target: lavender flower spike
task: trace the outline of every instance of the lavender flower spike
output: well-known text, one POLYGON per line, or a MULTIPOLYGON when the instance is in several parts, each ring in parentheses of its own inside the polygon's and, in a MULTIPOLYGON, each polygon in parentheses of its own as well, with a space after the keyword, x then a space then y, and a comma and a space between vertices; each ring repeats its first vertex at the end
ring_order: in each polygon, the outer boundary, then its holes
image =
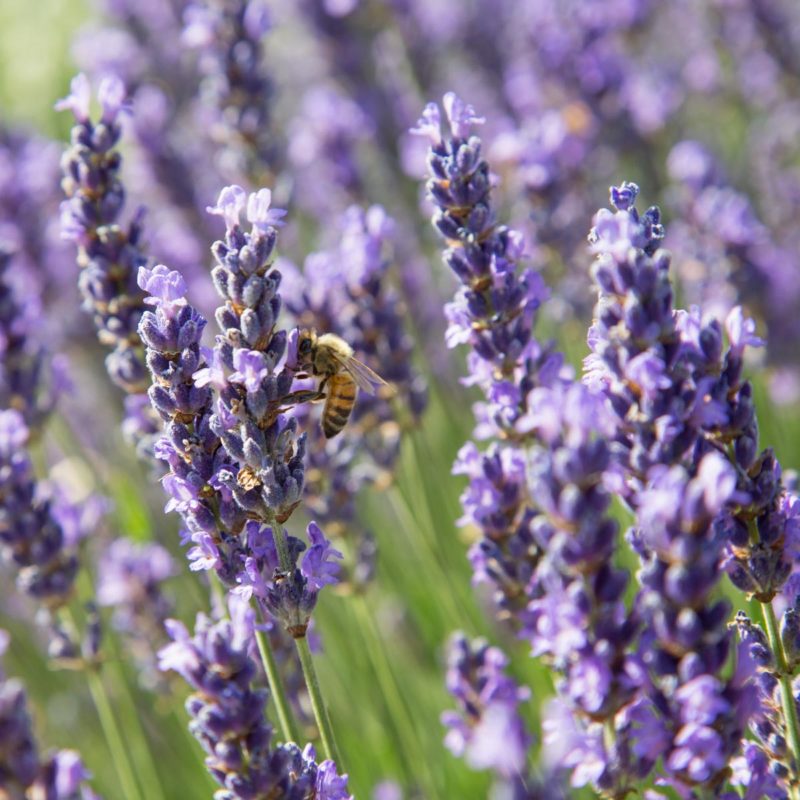
POLYGON ((230 603, 231 619, 214 623, 202 614, 198 616, 193 637, 178 621, 168 621, 168 630, 173 642, 161 650, 160 668, 175 670, 193 687, 194 693, 186 700, 186 708, 191 718, 190 730, 206 752, 205 764, 213 778, 223 789, 214 796, 228 800, 249 800, 268 797, 298 800, 313 797, 323 800, 349 800, 346 775, 339 776, 332 761, 316 763, 312 747, 302 750, 294 743, 272 746, 272 729, 265 717, 268 693, 251 685, 257 670, 248 653, 254 622, 253 611, 240 599, 232 597, 230 603))
POLYGON ((209 0, 187 3, 184 10, 183 43, 200 50, 200 71, 203 76, 200 93, 202 117, 208 125, 213 138, 222 146, 221 159, 227 175, 258 184, 271 177, 269 173, 275 170, 278 154, 270 121, 273 86, 263 62, 263 38, 271 27, 270 10, 263 0, 209 0))
POLYGON ((481 140, 468 134, 469 125, 480 121, 470 107, 450 96, 445 103, 451 134, 442 136, 438 108, 429 104, 415 131, 430 138, 428 196, 436 208, 432 222, 447 244, 442 258, 462 284, 453 302, 446 306, 448 345, 469 344, 469 376, 464 382, 479 386, 486 399, 476 407, 479 415, 475 438, 497 440, 483 453, 471 442, 462 448, 453 471, 469 475, 470 482, 462 497, 465 514, 462 521, 476 524, 483 536, 470 552, 476 581, 487 581, 495 587, 496 601, 504 616, 521 627, 521 616, 530 600, 529 588, 540 554, 530 529, 531 515, 525 491, 525 458, 522 446, 528 434, 516 425, 525 416, 527 397, 534 386, 555 384, 564 379, 563 356, 534 338, 533 328, 538 308, 549 293, 535 270, 519 268, 526 252, 521 234, 497 222, 491 205, 489 165, 481 156, 481 140))
POLYGON ((647 684, 639 655, 632 651, 640 630, 641 616, 637 608, 627 611, 624 599, 630 576, 612 565, 619 542, 617 526, 609 514, 611 498, 602 478, 611 461, 607 439, 615 428, 601 398, 577 382, 553 387, 538 387, 529 393, 527 414, 518 423, 520 428, 536 435, 538 440, 528 448, 527 491, 538 508, 532 508, 531 531, 543 555, 531 583, 533 596, 525 613, 523 634, 531 643, 533 655, 542 657, 562 675, 557 684, 558 701, 550 707, 544 726, 571 716, 569 733, 549 751, 551 764, 572 770, 572 785, 590 784, 610 797, 625 797, 653 765, 641 751, 641 734, 628 719, 647 684))
MULTIPOLYGON (((630 538, 642 558, 640 605, 646 626, 638 649, 653 681, 651 697, 662 734, 651 738, 651 758, 663 758, 667 783, 681 792, 694 785, 716 787, 739 749, 741 737, 755 708, 755 694, 748 682, 747 659, 740 659, 740 669, 728 678, 724 674, 733 639, 726 626, 729 605, 712 599, 720 579, 726 536, 718 514, 747 497, 739 489, 739 473, 706 434, 727 423, 730 379, 739 373, 721 368, 722 338, 718 323, 700 324, 699 314, 679 314, 673 309, 668 254, 657 248, 663 235, 658 209, 652 208, 640 216, 634 205, 639 188, 629 183, 610 191, 617 212, 600 211, 590 238, 597 255, 592 272, 600 292, 589 340, 593 353, 587 360, 587 381, 605 394, 616 421, 613 453, 616 464, 609 477, 637 513, 636 526, 630 538)), ((742 348, 745 339, 735 337, 742 348)))
POLYGON ((56 608, 64 604, 70 597, 78 567, 76 555, 66 544, 63 532, 52 512, 51 503, 42 493, 34 474, 33 467, 27 448, 29 433, 21 414, 14 410, 0 411, 0 554, 4 562, 12 564, 18 572, 17 583, 20 589, 36 598, 48 608, 56 608))
MULTIPOLYGON (((214 362, 233 373, 220 383, 219 401, 210 423, 232 461, 238 465, 235 475, 224 477, 225 485, 243 510, 271 525, 274 518, 280 523, 287 520, 301 500, 304 477, 305 434, 297 435, 297 422, 281 412, 292 402, 293 371, 280 364, 285 353, 287 337, 285 330, 276 330, 282 300, 278 292, 282 276, 273 264, 278 225, 285 212, 271 207, 271 194, 266 188, 248 196, 239 185, 222 189, 216 206, 208 209, 209 213, 223 217, 226 225, 226 239, 215 242, 212 249, 216 263, 211 276, 224 303, 215 312, 220 331, 214 351, 214 362), (241 224, 245 210, 250 227, 248 232, 241 224)), ((204 373, 197 378, 203 383, 207 377, 204 373)))
POLYGON ((140 335, 147 348, 147 363, 154 379, 148 394, 153 405, 164 422, 164 434, 155 447, 156 456, 167 463, 170 469, 163 479, 163 485, 171 498, 166 510, 178 510, 186 527, 186 538, 195 546, 188 552, 193 569, 214 569, 225 585, 235 586, 241 565, 242 556, 238 535, 244 527, 244 515, 220 481, 220 475, 233 475, 236 469, 211 427, 214 399, 212 388, 208 383, 196 383, 194 375, 208 368, 199 341, 206 323, 202 316, 182 297, 186 287, 180 275, 160 265, 153 269, 140 268, 139 284, 150 296, 147 301, 155 310, 144 312, 139 325, 140 335))
POLYGON ((536 779, 528 769, 528 752, 532 739, 519 712, 519 705, 529 699, 530 691, 520 686, 507 674, 508 660, 500 650, 479 639, 470 642, 461 634, 455 634, 450 643, 448 657, 447 688, 458 704, 459 710, 442 713, 442 722, 449 728, 444 742, 454 755, 464 758, 473 769, 491 769, 497 778, 492 796, 517 798, 521 800, 561 800, 565 798, 556 775, 546 782, 536 779))
POLYGON ((447 688, 460 705, 462 713, 446 712, 441 719, 449 729, 445 742, 448 748, 457 756, 465 756, 471 767, 479 769, 491 769, 504 779, 512 779, 524 773, 531 739, 518 712, 518 705, 529 698, 529 690, 519 687, 504 673, 509 661, 501 651, 481 640, 470 643, 462 634, 456 634, 450 643, 448 661, 447 688))
MULTIPOLYGON (((112 349, 105 362, 111 380, 133 398, 141 395, 147 390, 148 380, 143 348, 137 333, 137 327, 144 310, 144 296, 136 285, 137 271, 147 260, 141 246, 142 216, 141 210, 124 230, 119 221, 125 203, 125 191, 119 177, 121 158, 115 148, 121 136, 120 116, 124 109, 124 87, 116 78, 105 79, 100 85, 98 94, 102 108, 101 120, 93 124, 89 116, 90 89, 87 78, 81 74, 72 81, 72 94, 57 104, 57 110, 70 109, 75 117, 70 146, 62 158, 62 187, 67 198, 61 207, 62 237, 75 242, 80 273, 79 285, 86 310, 92 313, 100 341, 112 349)), ((155 419, 131 412, 127 428, 146 451, 151 444, 150 438, 157 428, 155 419)))
MULTIPOLYGON (((254 268, 247 296, 255 308, 241 310, 242 327, 253 339, 248 340, 230 324, 225 327, 226 336, 219 336, 210 367, 199 343, 206 321, 185 300, 186 284, 178 273, 160 265, 152 269, 140 268, 139 281, 156 310, 144 312, 139 329, 147 348, 147 361, 152 373, 151 401, 165 422, 165 435, 159 442, 155 453, 171 467, 163 483, 171 497, 166 509, 180 512, 194 546, 188 553, 195 569, 214 569, 226 585, 247 597, 255 596, 264 611, 278 620, 294 638, 304 638, 320 587, 335 581, 340 556, 313 522, 308 529, 310 548, 295 537, 287 537, 280 524, 293 510, 299 499, 292 491, 287 508, 273 502, 288 494, 281 486, 302 486, 302 441, 293 443, 293 427, 279 419, 279 409, 287 397, 276 394, 276 387, 291 386, 293 375, 285 371, 277 378, 273 373, 286 337, 271 333, 279 301, 274 294, 280 277, 263 276, 254 268), (295 449, 292 458, 272 454, 266 445, 295 449), (239 365, 242 380, 223 373, 226 360, 229 368, 239 365), (256 334, 255 310, 269 323, 256 334), (280 553, 281 537, 287 550, 285 564, 280 553), (260 366, 254 373, 249 364, 254 358, 260 366), (259 422, 273 420, 263 431, 259 422), (260 451, 257 436, 265 443, 260 451), (254 410, 264 415, 253 419, 254 410), (260 280, 266 291, 258 292, 260 280)), ((271 213, 265 202, 252 208, 255 221, 251 234, 242 234, 236 215, 244 209, 245 197, 233 188, 224 192, 218 206, 231 225, 228 238, 245 237, 239 255, 228 262, 240 270, 265 242, 274 241, 274 228, 268 225, 266 234, 258 227, 271 213)), ((217 312, 220 320, 238 320, 239 303, 229 302, 217 312)), ((224 285, 239 298, 236 280, 228 279, 224 285)), ((222 268, 214 273, 220 285, 222 268)))
POLYGON ((13 287, 9 277, 12 253, 6 251, 0 241, 0 408, 14 408, 20 412, 27 426, 36 433, 54 406, 56 392, 54 386, 47 386, 47 373, 53 371, 46 358, 45 348, 34 337, 34 326, 40 310, 37 298, 23 295, 13 287))

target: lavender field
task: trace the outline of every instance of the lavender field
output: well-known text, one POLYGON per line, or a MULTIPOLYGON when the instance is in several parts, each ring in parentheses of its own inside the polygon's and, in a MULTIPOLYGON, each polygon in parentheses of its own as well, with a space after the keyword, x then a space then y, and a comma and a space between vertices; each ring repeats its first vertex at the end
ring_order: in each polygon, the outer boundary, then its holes
POLYGON ((624 800, 800 800, 800 224, 800 5, 794 0, 330 0, 3 0, 0 17, 0 800, 451 800, 624 800))

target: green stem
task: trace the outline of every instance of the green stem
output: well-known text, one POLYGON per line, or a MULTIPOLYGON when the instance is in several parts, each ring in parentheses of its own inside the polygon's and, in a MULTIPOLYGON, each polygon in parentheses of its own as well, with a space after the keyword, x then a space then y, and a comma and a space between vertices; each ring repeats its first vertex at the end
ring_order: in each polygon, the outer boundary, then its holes
POLYGON ((123 793, 128 800, 143 800, 128 754, 128 749, 123 740, 108 698, 105 687, 96 669, 90 667, 87 671, 86 675, 89 688, 107 743, 112 755, 123 793))
MULTIPOLYGON (((304 635, 295 641, 315 719, 320 735, 325 757, 334 760, 341 772, 341 765, 329 713, 323 699, 321 690, 308 643, 307 639, 304 635)), ((281 568, 286 574, 291 574, 294 569, 283 528, 269 511, 265 517, 272 530, 281 568)))
POLYGON ((307 638, 303 637, 295 640, 315 718, 318 726, 325 757, 334 760, 340 773, 343 771, 341 759, 336 743, 330 718, 327 707, 324 702, 307 638))
POLYGON ((274 702, 278 718, 279 726, 284 742, 300 742, 295 725, 294 719, 275 659, 265 633, 256 627, 255 634, 258 648, 267 678, 272 698, 274 702))
MULTIPOLYGON (((113 643, 113 660, 106 662, 105 667, 114 669, 114 684, 126 706, 125 713, 126 722, 134 727, 140 740, 142 757, 135 770, 129 754, 129 748, 124 741, 111 706, 105 684, 100 673, 100 665, 96 663, 85 664, 84 670, 89 690, 115 763, 125 795, 131 800, 140 796, 139 784, 133 776, 137 774, 146 797, 161 800, 164 796, 159 777, 154 764, 148 742, 140 723, 137 710, 130 693, 127 681, 119 667, 118 661, 119 655, 113 643)), ((70 608, 64 606, 59 613, 63 624, 77 636, 78 629, 74 614, 70 608)), ((79 575, 77 584, 83 590, 88 586, 90 591, 93 584, 87 568, 79 575)))
MULTIPOLYGON (((163 800, 164 793, 160 778, 156 768, 149 740, 145 733, 140 720, 139 712, 128 681, 122 670, 117 637, 106 636, 110 657, 100 665, 89 664, 86 668, 87 672, 97 671, 100 686, 105 692, 103 679, 98 673, 101 668, 106 674, 111 673, 111 683, 116 689, 121 713, 126 722, 126 728, 134 734, 131 739, 138 739, 139 745, 136 751, 135 768, 143 791, 148 799, 163 800)), ((77 580, 81 596, 90 597, 94 594, 94 582, 88 566, 84 565, 77 580)), ((62 619, 72 630, 77 632, 77 627, 73 613, 65 608, 62 619)))
POLYGON ((137 750, 136 767, 145 796, 150 800, 162 800, 166 797, 155 764, 149 740, 141 723, 137 706, 126 677, 123 673, 116 645, 112 645, 114 648, 113 659, 103 664, 103 670, 112 671, 112 685, 117 687, 121 703, 124 707, 123 714, 127 727, 132 728, 141 745, 137 750))
POLYGON ((401 755, 403 768, 411 782, 416 780, 415 771, 423 772, 432 796, 434 792, 435 782, 424 751, 420 737, 416 733, 413 716, 400 689, 399 683, 393 670, 384 643, 364 595, 358 594, 353 597, 353 605, 359 621, 359 629, 365 641, 366 649, 376 675, 382 695, 389 707, 390 718, 398 737, 402 740, 401 755), (408 763, 409 756, 413 757, 414 765, 413 769, 408 763))
POLYGON ((282 571, 288 574, 292 573, 294 569, 288 547, 282 524, 278 523, 275 517, 270 512, 265 515, 267 523, 271 529, 279 560, 279 563, 282 571))
MULTIPOLYGON (((762 603, 761 606, 770 645, 775 657, 780 682, 782 703, 786 725, 788 741, 792 759, 792 767, 796 772, 800 757, 800 727, 787 662, 780 637, 777 619, 771 603, 762 603)), ((798 789, 795 785, 791 787, 792 797, 798 800, 798 789)))

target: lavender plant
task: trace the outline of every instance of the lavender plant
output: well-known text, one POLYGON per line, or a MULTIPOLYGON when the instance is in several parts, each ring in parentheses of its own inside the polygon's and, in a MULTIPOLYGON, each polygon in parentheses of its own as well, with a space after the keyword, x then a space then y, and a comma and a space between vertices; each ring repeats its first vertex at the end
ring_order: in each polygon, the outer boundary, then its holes
MULTIPOLYGON (((54 610, 64 605, 70 598, 78 566, 76 543, 67 541, 45 486, 37 480, 29 448, 31 439, 41 433, 41 425, 53 409, 54 395, 43 379, 49 367, 44 348, 34 337, 31 303, 24 305, 9 281, 10 254, 0 250, 0 338, 3 356, 0 384, 0 426, 2 433, 0 451, 0 554, 4 563, 13 567, 19 589, 34 598, 42 605, 45 623, 55 625, 47 609, 54 610)), ((58 648, 59 637, 53 637, 53 643, 58 648)))
MULTIPOLYGON (((476 580, 492 582, 502 615, 513 621, 520 636, 530 640, 535 655, 544 656, 564 677, 558 692, 576 717, 576 735, 567 748, 562 741, 560 767, 582 766, 572 775, 575 786, 591 783, 609 796, 624 797, 652 765, 633 745, 630 723, 617 715, 639 697, 643 681, 635 679, 636 661, 628 652, 639 628, 638 614, 629 615, 622 600, 628 576, 609 567, 615 546, 616 526, 608 516, 609 497, 601 482, 610 457, 602 436, 612 430, 596 400, 570 380, 562 368, 562 357, 533 338, 535 311, 546 294, 540 278, 531 270, 519 273, 514 262, 523 255, 519 234, 498 225, 492 212, 487 162, 480 158, 481 140, 468 134, 471 125, 483 121, 454 94, 444 96, 450 135, 441 135, 438 106, 428 104, 416 130, 431 136, 429 195, 436 205, 434 224, 450 244, 443 258, 463 283, 454 302, 447 307, 449 344, 470 343, 470 380, 482 387, 487 401, 479 408, 476 436, 494 440, 483 454, 472 441, 462 449, 454 470, 468 474, 471 483, 462 498, 466 518, 481 524, 485 536, 470 553, 476 580)), ((516 741, 510 730, 497 738, 516 741)))
MULTIPOLYGON (((619 419, 618 445, 625 493, 638 511, 634 540, 644 562, 643 585, 653 585, 659 598, 673 593, 679 604, 699 590, 707 592, 726 570, 736 586, 762 603, 776 665, 772 676, 782 683, 784 724, 793 754, 797 752, 797 713, 789 684, 790 677, 771 602, 790 574, 796 534, 796 498, 782 486, 780 467, 770 449, 758 454, 758 427, 752 403, 752 387, 742 376, 744 349, 762 344, 738 307, 729 314, 725 325, 730 346, 725 352, 721 327, 715 320, 703 321, 698 308, 687 314, 673 310, 666 252, 655 249, 661 232, 656 209, 640 217, 633 205, 639 188, 629 185, 611 191, 617 213, 600 212, 592 235, 598 255, 593 271, 601 294, 589 339, 594 353, 587 360, 589 380, 601 385, 619 419), (653 513, 659 506, 651 492, 666 478, 655 475, 668 464, 676 477, 679 470, 700 473, 711 457, 718 459, 712 483, 717 508, 708 508, 714 520, 689 526, 696 537, 702 531, 707 540, 695 539, 690 550, 672 533, 665 541, 653 513), (675 547, 686 553, 677 561, 675 547)), ((707 608, 708 617, 696 616, 700 626, 690 640, 717 649, 715 671, 722 670, 731 635, 724 628, 728 610, 693 597, 690 608, 707 608)), ((669 635, 667 674, 698 652, 675 647, 686 635, 678 631, 689 619, 676 608, 663 619, 674 630, 669 635)), ((727 704, 743 713, 733 730, 740 729, 747 717, 747 701, 727 704)), ((718 751, 718 767, 723 770, 730 757, 718 751)))
MULTIPOLYGON (((179 274, 162 266, 140 269, 139 284, 149 292, 156 311, 143 314, 140 328, 154 382, 150 392, 151 402, 166 423, 165 436, 159 443, 158 456, 171 467, 164 483, 172 498, 168 507, 180 512, 195 545, 189 553, 195 569, 215 569, 225 584, 255 601, 263 614, 277 621, 296 643, 327 753, 336 753, 331 730, 315 678, 305 633, 321 587, 336 581, 338 553, 313 521, 308 527, 309 547, 282 528, 301 500, 305 435, 297 435, 296 420, 285 417, 285 405, 309 394, 292 395, 293 370, 279 366, 286 344, 286 333, 274 330, 280 308, 280 273, 272 267, 272 256, 283 211, 270 208, 269 189, 248 195, 238 186, 226 187, 210 212, 225 217, 227 238, 214 244, 214 282, 224 302, 216 312, 220 333, 208 366, 198 344, 206 321, 185 299, 186 286, 179 274), (246 204, 251 228, 245 232, 240 221, 246 204)), ((263 654, 273 692, 281 691, 269 654, 263 654)), ((284 738, 289 738, 292 728, 283 697, 280 708, 284 738)))
MULTIPOLYGON (((792 413, 762 403, 796 400, 797 96, 798 13, 791 0, 578 3, 547 0, 327 0, 266 4, 256 0, 109 1, 74 42, 73 57, 102 86, 99 122, 91 115, 88 83, 79 78, 65 102, 77 118, 64 168, 64 231, 78 251, 83 299, 110 354, 107 371, 127 396, 124 432, 165 471, 161 483, 182 532, 170 539, 154 480, 129 469, 110 423, 102 376, 67 287, 74 273, 53 241, 53 155, 50 140, 16 132, 13 99, 0 134, 0 237, 14 252, 0 263, 0 569, 44 607, 51 653, 85 670, 103 729, 97 737, 83 725, 81 689, 38 673, 20 593, 6 592, 2 624, 14 631, 13 668, 25 671, 35 717, 48 720, 48 738, 75 736, 105 794, 135 800, 176 796, 346 798, 442 797, 798 800, 800 788, 798 511, 792 413), (299 375, 294 325, 336 334, 392 386, 383 396, 361 395, 343 432, 323 442, 314 403, 327 388, 299 375), (55 462, 79 495, 98 482, 114 499, 116 521, 134 540, 116 540, 39 479, 55 462), (190 737, 169 716, 178 681, 154 675, 154 650, 167 636, 160 663, 190 683, 190 737), (423 161, 429 166, 426 199, 444 250, 445 271, 421 253, 434 249, 415 219, 423 161), (567 365, 582 345, 592 289, 598 293, 582 377, 567 365), (640 182, 667 213, 636 210, 637 186, 618 183, 623 172, 640 182), (428 142, 406 134, 425 98, 445 90, 444 116, 431 104, 416 127, 428 142), (97 581, 76 568, 77 542, 89 533, 97 581), (75 354, 64 404, 53 404, 64 377, 49 353, 75 354), (459 288, 446 309, 448 355, 438 332, 443 289, 455 274, 459 288), (162 586, 182 545, 191 570, 175 576, 175 606, 162 586), (98 647, 103 614, 128 648, 98 647), (446 680, 440 646, 456 627, 486 638, 453 638, 446 680), (597 214, 587 249, 586 225, 610 182, 612 207, 597 214), (68 616, 88 598, 82 644, 68 616), (431 400, 410 363, 417 348, 431 400), (463 479, 458 536, 450 535, 463 479), (189 755, 200 743, 208 776, 189 755), (324 761, 303 745, 320 738, 324 761), (341 590, 319 603, 323 585, 341 590), (479 604, 469 603, 470 571, 479 604), (485 121, 458 97, 471 97, 485 121)), ((19 713, 0 735, 0 796, 78 796, 82 767, 29 753, 30 727, 19 713)), ((38 79, 4 43, 46 47, 63 25, 17 32, 27 7, 0 31, 0 47, 13 75, 2 102, 38 79)))
POLYGON ((223 174, 237 176, 241 181, 248 178, 256 185, 271 182, 270 169, 278 156, 269 119, 272 102, 272 85, 262 64, 263 54, 262 41, 270 26, 270 10, 261 0, 238 2, 223 1, 216 2, 187 3, 183 12, 185 26, 182 37, 185 44, 200 48, 199 69, 203 77, 200 93, 201 108, 200 119, 208 123, 213 139, 220 144, 218 155, 223 174))

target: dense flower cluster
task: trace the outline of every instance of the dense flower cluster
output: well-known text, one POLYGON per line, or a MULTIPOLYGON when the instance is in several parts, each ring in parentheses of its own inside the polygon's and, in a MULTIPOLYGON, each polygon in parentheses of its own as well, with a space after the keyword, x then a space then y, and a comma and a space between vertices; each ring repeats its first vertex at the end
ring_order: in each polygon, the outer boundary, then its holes
POLYGON ((716 784, 727 769, 753 708, 753 691, 746 685, 747 657, 740 657, 739 671, 725 681, 722 677, 732 644, 726 624, 731 611, 725 602, 714 603, 712 593, 726 565, 734 584, 768 604, 787 578, 795 547, 794 499, 780 486, 780 469, 769 450, 757 457, 758 437, 750 384, 741 378, 745 347, 761 344, 739 308, 730 311, 725 324, 730 347, 724 351, 722 328, 716 320, 703 320, 697 308, 688 313, 674 311, 668 274, 669 256, 657 246, 662 233, 656 208, 640 216, 633 206, 639 189, 630 184, 611 190, 617 213, 601 211, 590 238, 597 255, 593 272, 600 293, 589 341, 593 353, 587 360, 587 381, 605 393, 618 420, 616 455, 621 470, 616 485, 638 514, 631 539, 643 560, 641 579, 648 633, 643 640, 643 657, 655 670, 661 710, 668 706, 665 697, 672 695, 675 705, 672 753, 664 759, 673 779, 686 785, 716 784), (688 710, 699 690, 706 698, 711 691, 719 698, 715 712, 701 719, 688 710), (689 722, 707 727, 691 729, 689 722))
POLYGON ((251 685, 257 669, 248 654, 248 645, 252 636, 254 619, 247 605, 240 601, 231 603, 231 619, 214 623, 202 614, 198 616, 193 636, 180 621, 170 620, 168 630, 173 641, 160 652, 160 668, 178 672, 195 690, 185 703, 191 719, 190 730, 206 752, 206 767, 222 789, 214 795, 219 800, 266 798, 297 800, 313 797, 319 800, 349 800, 346 775, 338 775, 335 764, 329 760, 317 764, 311 745, 302 750, 294 743, 272 745, 272 731, 264 716, 268 693, 251 685))
MULTIPOLYGON (((187 712, 221 800, 349 800, 347 763, 359 792, 379 798, 469 796, 492 780, 491 800, 552 800, 563 797, 800 800, 800 502, 788 442, 764 447, 784 420, 757 416, 755 399, 763 386, 777 404, 800 398, 798 285, 800 5, 793 0, 604 0, 298 0, 103 0, 103 23, 91 22, 75 39, 73 58, 99 87, 99 119, 91 113, 90 79, 81 74, 58 106, 76 120, 60 166, 65 200, 54 214, 56 156, 50 141, 0 124, 0 570, 35 602, 7 601, 9 618, 35 609, 58 665, 83 669, 113 758, 98 774, 126 800, 194 793, 197 785, 166 775, 136 731, 155 728, 174 682, 155 670, 158 647, 162 666, 190 682, 187 712), (143 492, 107 422, 93 337, 66 287, 77 285, 106 353, 106 373, 126 395, 123 432, 156 467, 198 583, 174 605, 162 583, 176 571, 143 492), (459 634, 450 645, 446 683, 457 710, 444 713, 447 748, 485 776, 471 776, 456 762, 425 761, 436 714, 424 673, 451 627, 477 626, 482 603, 506 651, 459 634), (374 396, 328 374, 305 328, 337 337, 376 375, 374 396), (105 616, 130 651, 142 693, 165 692, 137 725, 111 648, 99 651, 105 616), (464 425, 473 427, 451 470, 464 481, 459 540, 446 535, 455 512, 440 468, 464 441, 464 425), (447 269, 431 269, 416 214, 423 193, 447 269), (91 495, 97 485, 114 498, 122 538, 105 537, 91 495), (413 365, 418 348, 431 383, 432 419, 400 459, 403 436, 422 422, 428 390, 413 365), (209 589, 211 613, 198 616, 194 633, 167 617, 209 589), (456 580, 463 541, 480 603, 470 606, 456 580), (597 295, 582 375, 567 364, 582 341, 593 287, 597 295), (656 205, 637 211, 638 185, 618 182, 623 168, 642 178, 656 205), (342 605, 314 614, 322 587, 339 583, 342 605), (78 545, 91 531, 95 561, 78 577, 78 545), (331 671, 318 680, 312 656, 323 636, 331 671), (598 211, 586 247, 586 225, 611 182, 611 208, 598 211), (425 99, 447 88, 442 107, 430 102, 409 132, 425 99), (467 372, 458 385, 456 346, 463 346, 467 372), (358 694, 349 674, 376 679, 358 694), (386 487, 385 503, 357 499, 386 487), (556 332, 564 355, 535 328, 556 332), (332 719, 321 688, 335 688, 332 719), (302 744, 317 738, 326 761, 302 744), (379 545, 393 560, 376 570, 379 545), (57 352, 71 355, 69 382, 57 352)), ((20 684, 0 677, 0 797, 90 799, 77 755, 39 756, 20 684)), ((68 726, 72 705, 46 698, 68 726)))
POLYGON ((598 257, 593 270, 601 294, 589 340, 593 354, 586 359, 587 382, 605 391, 619 420, 618 453, 624 476, 620 490, 633 505, 652 465, 689 464, 710 449, 726 455, 737 472, 737 491, 717 525, 724 534, 728 556, 726 567, 736 586, 768 603, 782 587, 790 573, 797 546, 797 499, 782 486, 781 467, 770 448, 758 454, 758 429, 750 383, 742 377, 745 349, 763 344, 739 307, 729 311, 724 328, 730 346, 723 348, 723 329, 715 319, 704 319, 696 306, 689 313, 674 311, 668 273, 670 260, 665 250, 655 250, 661 231, 653 208, 640 218, 633 205, 639 188, 629 185, 611 191, 618 213, 600 212, 592 236, 598 257))
MULTIPOLYGON (((494 582, 505 609, 514 609, 521 635, 564 676, 545 722, 552 766, 571 769, 573 785, 591 784, 610 797, 623 797, 659 763, 663 781, 688 797, 699 787, 716 787, 728 776, 757 703, 749 651, 740 647, 737 670, 728 675, 726 664, 733 648, 729 604, 713 599, 726 565, 736 585, 769 603, 787 579, 796 545, 795 500, 781 485, 780 468, 770 450, 757 457, 757 430, 749 385, 742 377, 742 353, 760 341, 738 307, 725 320, 729 347, 724 351, 722 328, 716 321, 674 310, 659 212, 655 207, 640 215, 634 206, 639 187, 628 183, 611 190, 615 212, 600 211, 589 239, 597 256, 592 272, 600 292, 586 365, 589 390, 569 383, 556 356, 536 344, 531 331, 535 303, 526 300, 525 283, 497 243, 485 162, 479 159, 480 140, 469 134, 469 126, 483 121, 453 94, 444 97, 451 135, 441 136, 438 106, 428 105, 415 131, 431 137, 429 194, 437 207, 433 222, 449 243, 444 259, 463 283, 455 302, 447 307, 449 344, 470 344, 470 380, 484 390, 487 402, 478 406, 477 436, 494 440, 483 454, 470 442, 462 451, 455 469, 469 475, 470 485, 462 499, 468 520, 478 523, 485 537, 470 555, 478 579, 494 582), (629 538, 642 559, 638 595, 631 612, 624 601, 628 577, 610 566, 617 546, 616 526, 607 516, 610 488, 624 498, 637 517, 629 538), (542 353, 550 361, 549 371, 534 366, 542 353)), ((750 764, 752 786, 758 786, 758 748, 748 747, 746 760, 738 762, 738 784, 749 785, 744 773, 750 764)))
POLYGON ((148 378, 142 345, 137 334, 137 327, 144 308, 144 296, 136 284, 137 271, 147 260, 140 243, 142 232, 141 213, 137 214, 124 230, 119 221, 124 206, 125 192, 119 177, 120 157, 115 148, 121 136, 120 117, 124 107, 125 89, 119 80, 105 79, 97 91, 103 111, 100 120, 94 124, 90 118, 91 89, 87 78, 81 74, 73 80, 70 95, 56 105, 58 109, 71 110, 77 122, 72 132, 72 144, 62 158, 63 179, 61 183, 67 198, 62 205, 62 235, 75 243, 81 275, 79 283, 86 310, 92 313, 100 341, 112 350, 105 362, 111 380, 128 394, 127 411, 128 429, 145 450, 157 426, 140 399, 147 387, 148 378))
POLYGON ((470 556, 476 580, 492 582, 496 589, 496 602, 511 617, 519 617, 528 605, 532 577, 541 553, 531 530, 532 512, 526 494, 524 440, 529 430, 525 418, 528 393, 536 386, 557 384, 562 378, 562 355, 535 340, 532 330, 537 310, 549 295, 539 275, 531 269, 517 269, 525 251, 521 234, 496 222, 491 204, 488 163, 481 157, 481 139, 470 135, 470 126, 484 122, 473 109, 451 93, 443 98, 451 134, 441 135, 439 106, 429 103, 413 132, 430 138, 428 195, 435 205, 433 224, 448 244, 443 260, 462 282, 454 301, 446 305, 448 345, 469 344, 467 384, 480 386, 486 400, 477 407, 478 425, 475 438, 500 440, 481 453, 472 441, 461 449, 453 472, 467 475, 471 481, 461 500, 466 514, 461 522, 473 522, 484 535, 471 549, 470 556))
POLYGON ((286 346, 286 332, 274 331, 281 302, 277 290, 282 278, 270 261, 283 211, 270 209, 268 189, 247 196, 239 186, 226 187, 211 212, 225 217, 227 236, 212 247, 218 264, 211 275, 224 302, 216 312, 221 331, 214 350, 206 353, 199 345, 206 320, 184 299, 187 288, 180 274, 163 266, 140 270, 139 281, 156 310, 145 312, 139 325, 154 383, 149 391, 152 404, 166 423, 165 436, 157 443, 157 455, 171 467, 163 482, 172 499, 166 509, 179 511, 187 527, 186 536, 194 545, 188 554, 194 569, 214 569, 225 584, 253 595, 294 637, 303 637, 321 585, 335 581, 334 563, 327 558, 338 556, 314 522, 308 528, 310 543, 299 568, 296 561, 306 545, 294 537, 286 538, 282 526, 300 502, 303 484, 305 435, 297 435, 297 422, 282 413, 291 396, 294 372, 280 366, 286 346), (245 232, 240 221, 246 204, 251 228, 245 232))

